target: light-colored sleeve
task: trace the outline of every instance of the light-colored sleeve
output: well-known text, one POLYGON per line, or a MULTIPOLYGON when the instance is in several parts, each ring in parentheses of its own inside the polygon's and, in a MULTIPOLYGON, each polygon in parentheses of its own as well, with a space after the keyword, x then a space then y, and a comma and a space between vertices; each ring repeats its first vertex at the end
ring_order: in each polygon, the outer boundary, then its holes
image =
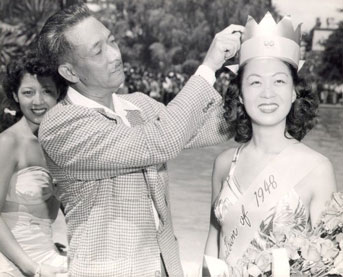
MULTIPOLYGON (((228 129, 228 125, 223 116, 224 112, 223 103, 218 101, 214 109, 209 109, 209 107, 205 107, 203 111, 207 113, 207 118, 201 128, 196 131, 190 141, 186 144, 185 148, 195 148, 208 146, 213 145, 227 141, 231 137, 228 129)), ((212 69, 205 65, 200 65, 194 75, 200 76, 206 80, 210 86, 213 86, 216 80, 215 73, 212 69)))
POLYGON ((156 116, 145 124, 130 128, 122 124, 118 124, 113 120, 104 119, 103 115, 91 109, 73 105, 59 105, 49 111, 41 124, 39 132, 39 140, 46 154, 52 162, 72 176, 79 179, 85 179, 107 178, 135 171, 150 165, 163 163, 177 156, 194 135, 204 124, 210 112, 216 107, 221 100, 220 94, 200 76, 193 76, 170 104, 164 109, 160 109, 156 116))
POLYGON ((218 144, 224 142, 228 140, 232 137, 229 131, 228 124, 225 120, 223 115, 224 113, 223 105, 219 104, 213 109, 209 113, 207 118, 202 126, 198 130, 186 145, 185 148, 196 148, 208 146, 218 144))

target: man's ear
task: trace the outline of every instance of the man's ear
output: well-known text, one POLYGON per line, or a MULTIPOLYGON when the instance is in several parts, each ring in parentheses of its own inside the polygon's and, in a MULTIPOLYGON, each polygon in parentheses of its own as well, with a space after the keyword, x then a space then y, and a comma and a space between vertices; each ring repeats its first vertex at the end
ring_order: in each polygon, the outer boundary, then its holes
POLYGON ((59 74, 68 81, 75 84, 75 83, 79 82, 79 78, 75 71, 73 67, 70 63, 66 63, 59 65, 58 70, 59 74))

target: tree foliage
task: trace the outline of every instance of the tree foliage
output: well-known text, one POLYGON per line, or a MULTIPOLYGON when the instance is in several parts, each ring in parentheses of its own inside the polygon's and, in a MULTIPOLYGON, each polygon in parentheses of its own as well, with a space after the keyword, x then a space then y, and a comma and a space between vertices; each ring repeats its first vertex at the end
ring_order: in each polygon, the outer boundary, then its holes
MULTIPOLYGON (((276 17, 277 13, 268 0, 214 0, 210 1, 204 0, 108 0, 98 2, 103 4, 102 9, 95 14, 115 35, 121 49, 124 61, 160 72, 184 68, 189 71, 197 63, 201 62, 215 34, 230 24, 245 24, 248 13, 259 21, 269 9, 276 17)), ((1 0, 0 6, 1 23, 15 26, 15 30, 3 30, 0 25, 1 64, 5 65, 9 60, 19 53, 29 49, 47 18, 54 12, 62 7, 65 1, 45 0, 1 0)), ((71 3, 83 1, 74 0, 66 2, 71 3)))
POLYGON ((252 15, 256 20, 260 20, 269 9, 277 18, 277 13, 268 0, 215 0, 211 1, 203 0, 111 0, 106 8, 106 12, 99 11, 98 16, 114 34, 119 42, 124 61, 136 65, 142 65, 153 70, 165 72, 169 70, 184 68, 188 71, 194 67, 195 63, 200 64, 215 34, 231 24, 245 24, 248 14, 252 15), (139 53, 131 51, 138 45, 139 53), (112 14, 112 21, 107 20, 108 14, 112 14))
POLYGON ((48 0, 2 0, 0 3, 0 13, 1 17, 0 26, 0 61, 1 65, 0 72, 4 70, 4 68, 9 61, 11 59, 21 54, 30 49, 41 29, 48 17, 58 10, 61 7, 58 1, 48 0))
POLYGON ((325 49, 322 56, 322 61, 319 66, 319 74, 322 78, 324 80, 338 84, 342 84, 343 68, 343 21, 341 21, 338 26, 338 27, 329 37, 324 44, 325 49))

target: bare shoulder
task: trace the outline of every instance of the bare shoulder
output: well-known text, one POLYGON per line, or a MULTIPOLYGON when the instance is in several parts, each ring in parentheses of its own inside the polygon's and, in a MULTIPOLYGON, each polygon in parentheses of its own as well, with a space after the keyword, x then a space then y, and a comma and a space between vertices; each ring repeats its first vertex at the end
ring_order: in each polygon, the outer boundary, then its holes
POLYGON ((0 168, 3 174, 5 169, 7 168, 13 168, 16 166, 17 162, 17 152, 20 145, 20 139, 18 135, 14 130, 13 126, 11 127, 0 134, 0 147, 1 151, 0 160, 0 168))
POLYGON ((216 158, 214 164, 214 174, 216 175, 218 180, 224 181, 228 174, 231 166, 232 160, 236 151, 236 148, 230 148, 219 154, 216 158))
POLYGON ((333 166, 331 162, 327 157, 320 153, 304 145, 304 155, 310 155, 316 162, 311 170, 308 175, 304 179, 302 183, 307 184, 311 187, 314 194, 316 191, 320 193, 325 191, 327 192, 331 192, 336 190, 336 184, 334 171, 333 166))
POLYGON ((13 126, 3 131, 0 135, 0 148, 3 150, 0 152, 13 152, 17 147, 19 143, 19 139, 17 134, 15 131, 14 126, 13 126))
POLYGON ((300 143, 301 148, 300 149, 302 155, 305 155, 310 156, 321 162, 324 161, 322 162, 328 161, 328 158, 319 152, 302 143, 300 143))

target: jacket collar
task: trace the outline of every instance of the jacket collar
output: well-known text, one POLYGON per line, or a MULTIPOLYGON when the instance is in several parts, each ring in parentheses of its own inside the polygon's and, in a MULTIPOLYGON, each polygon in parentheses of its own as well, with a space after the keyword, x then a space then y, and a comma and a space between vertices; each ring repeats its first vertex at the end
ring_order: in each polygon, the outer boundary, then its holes
POLYGON ((132 103, 122 98, 114 93, 112 94, 112 98, 113 104, 115 111, 113 111, 107 107, 94 101, 83 95, 71 87, 69 87, 67 93, 66 97, 64 99, 64 103, 77 105, 89 108, 94 109, 110 118, 114 118, 115 116, 119 116, 123 121, 126 125, 131 126, 126 117, 127 111, 131 111, 135 110, 141 112, 141 109, 132 103))

